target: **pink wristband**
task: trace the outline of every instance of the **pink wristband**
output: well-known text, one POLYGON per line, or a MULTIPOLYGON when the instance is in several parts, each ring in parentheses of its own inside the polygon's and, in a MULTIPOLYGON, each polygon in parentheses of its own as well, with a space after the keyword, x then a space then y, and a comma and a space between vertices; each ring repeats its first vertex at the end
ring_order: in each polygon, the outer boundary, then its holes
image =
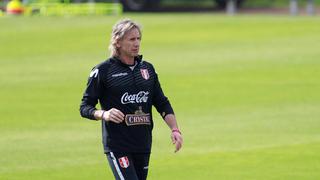
POLYGON ((180 129, 172 129, 172 133, 175 132, 179 133, 181 136, 182 133, 178 130, 180 129))

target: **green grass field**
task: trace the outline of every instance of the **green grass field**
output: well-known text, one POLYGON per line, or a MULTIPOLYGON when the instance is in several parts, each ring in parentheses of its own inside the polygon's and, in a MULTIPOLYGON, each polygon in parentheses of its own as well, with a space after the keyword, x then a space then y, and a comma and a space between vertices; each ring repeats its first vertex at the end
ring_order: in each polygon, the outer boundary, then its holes
MULTIPOLYGON (((160 76, 162 86, 173 105, 186 142, 181 152, 174 154, 174 149, 170 141, 170 131, 157 113, 155 117, 154 139, 149 174, 150 180, 187 180, 212 179, 249 180, 298 179, 309 180, 320 179, 320 32, 319 17, 253 16, 243 16, 230 17, 221 15, 201 14, 131 14, 127 15, 143 24, 143 38, 141 51, 145 58, 154 64, 160 76)), ((122 17, 72 17, 68 18, 48 17, 10 18, 0 18, 0 115, 0 180, 63 180, 114 179, 102 150, 100 123, 85 120, 80 117, 78 109, 87 78, 92 67, 108 57, 107 48, 112 25, 122 17)))

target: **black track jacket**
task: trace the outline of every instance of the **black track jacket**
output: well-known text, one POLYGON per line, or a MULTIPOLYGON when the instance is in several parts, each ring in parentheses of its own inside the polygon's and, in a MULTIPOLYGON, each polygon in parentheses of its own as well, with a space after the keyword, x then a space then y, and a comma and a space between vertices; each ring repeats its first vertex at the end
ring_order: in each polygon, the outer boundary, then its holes
POLYGON ((95 120, 93 114, 96 109, 95 105, 99 102, 102 110, 109 110, 114 107, 124 113, 126 120, 119 124, 108 121, 102 121, 102 132, 104 149, 105 153, 110 152, 126 152, 149 153, 151 150, 153 124, 152 117, 152 105, 154 105, 163 118, 168 114, 174 113, 169 101, 164 95, 159 82, 158 77, 152 64, 142 60, 142 55, 135 58, 136 65, 133 70, 127 65, 123 63, 118 59, 113 57, 101 63, 92 69, 88 80, 87 87, 84 93, 80 107, 80 112, 81 116, 90 119, 95 120))

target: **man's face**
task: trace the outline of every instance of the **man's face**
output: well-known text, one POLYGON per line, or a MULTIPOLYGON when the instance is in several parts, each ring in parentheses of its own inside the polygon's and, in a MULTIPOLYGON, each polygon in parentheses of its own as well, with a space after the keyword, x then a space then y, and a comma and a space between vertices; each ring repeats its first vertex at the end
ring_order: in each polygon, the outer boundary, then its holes
POLYGON ((120 53, 120 56, 134 57, 138 55, 140 46, 141 37, 139 32, 137 28, 135 28, 126 33, 125 35, 117 44, 118 49, 120 53))

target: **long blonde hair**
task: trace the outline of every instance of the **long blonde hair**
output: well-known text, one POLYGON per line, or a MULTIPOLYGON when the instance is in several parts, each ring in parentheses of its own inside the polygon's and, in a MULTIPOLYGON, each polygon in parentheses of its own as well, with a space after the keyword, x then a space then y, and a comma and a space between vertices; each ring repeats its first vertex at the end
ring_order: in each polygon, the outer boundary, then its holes
POLYGON ((125 19, 118 21, 113 27, 110 40, 109 49, 111 53, 111 57, 116 57, 120 55, 118 49, 116 45, 120 39, 121 40, 124 37, 126 33, 135 28, 139 31, 140 35, 141 36, 142 36, 141 31, 141 26, 137 23, 129 19, 125 19))

